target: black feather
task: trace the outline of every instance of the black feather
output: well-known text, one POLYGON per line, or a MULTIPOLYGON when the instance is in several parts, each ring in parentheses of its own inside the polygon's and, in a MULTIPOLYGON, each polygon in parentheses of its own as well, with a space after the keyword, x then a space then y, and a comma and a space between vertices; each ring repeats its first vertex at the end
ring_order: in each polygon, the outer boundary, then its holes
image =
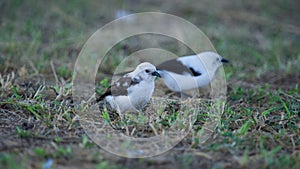
POLYGON ((130 78, 132 77, 121 77, 120 79, 115 82, 110 86, 109 87, 101 96, 96 99, 97 103, 98 102, 102 100, 107 96, 111 95, 113 96, 128 95, 128 87, 138 84, 140 82, 134 81, 130 78))

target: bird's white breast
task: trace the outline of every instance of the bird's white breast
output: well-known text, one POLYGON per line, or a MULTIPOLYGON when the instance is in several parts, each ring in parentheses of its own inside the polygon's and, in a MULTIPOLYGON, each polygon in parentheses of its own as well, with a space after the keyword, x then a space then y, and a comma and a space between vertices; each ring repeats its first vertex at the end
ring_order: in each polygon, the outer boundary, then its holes
POLYGON ((131 103, 136 109, 140 109, 144 107, 150 99, 154 90, 154 81, 148 82, 150 81, 143 81, 129 89, 128 91, 131 103))

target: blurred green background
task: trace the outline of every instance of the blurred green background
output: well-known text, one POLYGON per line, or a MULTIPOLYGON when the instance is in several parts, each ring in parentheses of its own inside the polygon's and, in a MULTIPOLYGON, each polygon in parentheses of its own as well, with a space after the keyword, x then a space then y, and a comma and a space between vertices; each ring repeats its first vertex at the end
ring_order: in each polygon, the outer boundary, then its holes
POLYGON ((299 1, 282 1, 278 0, 272 1, 266 0, 260 1, 242 2, 233 0, 229 1, 191 1, 183 2, 178 0, 172 1, 110 1, 79 1, 74 0, 68 1, 31 1, 13 0, 11 1, 1 1, 1 28, 0 32, 1 42, 1 65, 0 69, 5 70, 23 65, 29 70, 38 73, 43 73, 49 71, 49 64, 51 60, 56 61, 59 67, 67 67, 71 69, 81 48, 84 43, 95 31, 114 19, 127 14, 150 11, 157 12, 163 12, 176 15, 185 19, 196 25, 207 35, 221 55, 234 61, 232 64, 238 77, 249 76, 256 78, 269 72, 279 71, 280 74, 284 73, 299 72, 299 33, 300 35, 299 24, 300 17, 298 11, 299 1))

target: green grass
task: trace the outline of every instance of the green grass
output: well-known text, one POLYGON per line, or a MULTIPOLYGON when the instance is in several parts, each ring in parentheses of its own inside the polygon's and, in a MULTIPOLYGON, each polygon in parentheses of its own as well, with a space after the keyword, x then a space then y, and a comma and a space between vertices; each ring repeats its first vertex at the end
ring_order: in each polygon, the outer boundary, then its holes
POLYGON ((2 153, 0 155, 0 163, 1 161, 0 166, 1 168, 18 169, 26 168, 26 159, 24 159, 20 161, 18 160, 20 159, 18 159, 16 154, 2 153), (16 162, 17 161, 19 162, 16 162))
MULTIPOLYGON (((300 168, 300 142, 299 135, 300 113, 299 72, 300 54, 298 1, 256 0, 249 2, 231 1, 203 3, 199 1, 187 2, 177 0, 173 2, 139 1, 134 4, 123 1, 110 1, 105 4, 92 1, 73 1, 43 2, 14 0, 0 1, 0 128, 0 168, 41 168, 49 159, 53 160, 52 168, 68 167, 73 168, 153 168, 173 168, 177 166, 184 168, 300 168), (77 104, 72 98, 72 77, 75 61, 83 45, 90 35, 103 25, 114 19, 114 12, 120 8, 131 12, 160 11, 174 14, 190 21, 201 29, 211 40, 217 51, 232 62, 224 67, 228 84, 227 100, 224 112, 210 139, 203 144, 201 138, 204 132, 202 128, 203 122, 212 117, 204 113, 197 116, 197 120, 188 136, 172 150, 156 158, 139 159, 127 159, 113 156, 99 148, 84 132, 78 120, 76 110, 77 104)), ((129 38, 118 44, 107 54, 106 63, 102 63, 101 70, 105 73, 111 73, 124 57, 146 46, 138 41, 138 38, 129 38)), ((170 113, 165 115, 161 109, 156 113, 161 117, 153 127, 157 129, 170 126, 181 117, 179 112, 170 106, 170 113)), ((173 44, 178 42, 172 40, 158 46, 179 54, 189 54, 189 50, 179 45, 180 49, 173 44)), ((110 84, 110 77, 103 78, 102 74, 96 82, 96 93, 100 95, 110 84)), ((124 125, 140 125, 146 120, 135 115, 127 115, 124 125)), ((109 124, 115 119, 107 111, 102 111, 102 115, 109 124)), ((207 113, 214 107, 208 107, 207 113)))

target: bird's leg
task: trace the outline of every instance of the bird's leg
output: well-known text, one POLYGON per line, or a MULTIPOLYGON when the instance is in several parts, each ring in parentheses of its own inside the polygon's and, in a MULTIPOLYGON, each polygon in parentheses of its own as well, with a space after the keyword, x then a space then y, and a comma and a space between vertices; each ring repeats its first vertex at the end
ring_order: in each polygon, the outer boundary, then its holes
POLYGON ((169 97, 169 96, 174 95, 181 98, 181 97, 185 99, 187 98, 191 98, 192 96, 186 93, 182 92, 178 92, 172 91, 172 92, 168 94, 168 99, 169 97))
POLYGON ((189 98, 193 97, 192 96, 186 93, 182 92, 181 93, 179 91, 179 94, 181 94, 181 97, 185 98, 183 99, 189 98))
POLYGON ((120 110, 119 106, 117 105, 119 104, 116 104, 117 106, 116 110, 120 118, 121 127, 120 125, 121 129, 124 129, 125 127, 126 135, 129 136, 130 136, 130 132, 129 131, 128 126, 124 120, 125 118, 125 112, 122 113, 120 110), (123 126, 124 125, 126 126, 123 126))
POLYGON ((174 96, 174 95, 178 97, 180 97, 180 92, 177 92, 171 91, 167 94, 167 98, 170 98, 170 96, 174 96))
POLYGON ((116 110, 116 111, 119 116, 121 120, 122 122, 124 118, 124 116, 121 112, 118 106, 116 110))

